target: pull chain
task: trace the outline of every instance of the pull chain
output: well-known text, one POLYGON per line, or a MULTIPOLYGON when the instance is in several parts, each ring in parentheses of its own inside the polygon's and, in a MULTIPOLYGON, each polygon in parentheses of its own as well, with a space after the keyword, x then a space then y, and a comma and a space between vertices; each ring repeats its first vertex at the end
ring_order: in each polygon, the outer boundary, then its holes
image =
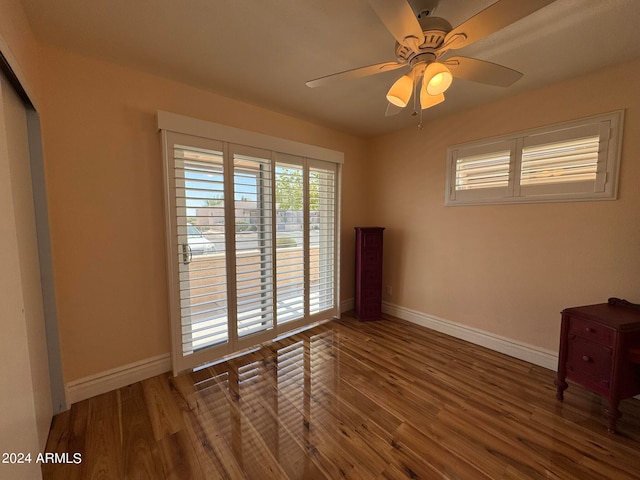
MULTIPOLYGON (((418 104, 418 87, 417 89, 418 81, 414 81, 414 117, 416 114, 416 104, 418 104)), ((418 105, 419 113, 419 122, 417 126, 419 130, 423 130, 423 113, 422 106, 418 105)))
POLYGON ((416 75, 414 75, 413 88, 413 109, 412 116, 416 116, 417 114, 417 107, 416 109, 417 103, 417 91, 418 79, 416 75))

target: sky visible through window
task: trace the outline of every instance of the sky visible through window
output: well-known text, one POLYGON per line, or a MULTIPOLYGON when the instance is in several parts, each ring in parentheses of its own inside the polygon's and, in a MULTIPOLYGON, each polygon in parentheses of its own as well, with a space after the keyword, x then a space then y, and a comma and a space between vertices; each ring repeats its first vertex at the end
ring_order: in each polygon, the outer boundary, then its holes
MULTIPOLYGON (((196 215, 196 208, 207 206, 207 200, 211 200, 222 199, 223 192, 215 190, 205 191, 200 190, 196 192, 194 189, 200 187, 202 181, 207 182, 218 182, 223 183, 223 173, 207 173, 199 171, 187 170, 185 173, 185 183, 187 190, 187 215, 192 216, 196 215)), ((234 177, 234 193, 235 201, 257 201, 257 176, 244 173, 236 173, 234 177)), ((276 167, 276 179, 280 175, 286 173, 288 169, 281 167, 276 167)))

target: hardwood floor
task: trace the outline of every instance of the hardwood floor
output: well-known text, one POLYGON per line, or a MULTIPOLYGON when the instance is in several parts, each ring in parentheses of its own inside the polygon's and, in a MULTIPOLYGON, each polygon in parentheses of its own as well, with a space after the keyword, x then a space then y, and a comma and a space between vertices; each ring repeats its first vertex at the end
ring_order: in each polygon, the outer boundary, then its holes
POLYGON ((618 435, 608 434, 601 411, 605 402, 576 384, 571 384, 562 403, 556 401, 553 372, 396 319, 362 323, 345 316, 342 321, 328 323, 228 362, 174 378, 166 374, 72 405, 71 410, 55 417, 46 451, 82 454, 82 464, 44 464, 44 479, 321 479, 325 478, 376 479, 416 478, 429 479, 613 479, 640 478, 640 400, 622 401, 618 435))

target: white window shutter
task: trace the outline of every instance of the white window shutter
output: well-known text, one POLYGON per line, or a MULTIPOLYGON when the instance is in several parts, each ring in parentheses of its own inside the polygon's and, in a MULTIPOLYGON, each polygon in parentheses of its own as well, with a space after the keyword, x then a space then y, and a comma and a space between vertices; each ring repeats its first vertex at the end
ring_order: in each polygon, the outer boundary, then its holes
POLYGON ((447 162, 447 205, 458 205, 500 203, 518 203, 560 201, 614 199, 616 195, 620 153, 623 111, 612 113, 465 144, 456 145, 449 148, 447 162), (506 143, 511 149, 503 148, 506 143))

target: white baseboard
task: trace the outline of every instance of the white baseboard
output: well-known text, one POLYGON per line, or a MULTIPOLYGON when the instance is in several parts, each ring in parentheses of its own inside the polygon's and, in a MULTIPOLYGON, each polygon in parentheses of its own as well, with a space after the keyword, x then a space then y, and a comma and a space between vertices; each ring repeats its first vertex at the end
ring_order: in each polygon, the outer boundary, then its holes
POLYGON ((340 304, 340 312, 343 313, 350 311, 354 309, 354 298, 349 298, 351 299, 343 300, 340 304))
MULTIPOLYGON (((557 367, 557 353, 474 328, 386 302, 383 302, 382 309, 384 313, 431 329, 520 359, 555 371, 557 367)), ((69 406, 74 403, 111 391, 171 370, 171 359, 169 353, 126 365, 70 382, 65 385, 67 404, 69 406)), ((345 300, 340 303, 341 314, 354 309, 354 298, 345 300)))
MULTIPOLYGON (((74 403, 99 395, 172 370, 170 354, 165 354, 126 365, 70 382, 65 385, 66 397, 68 409, 74 403)), ((354 309, 354 298, 340 302, 340 312, 343 313, 354 309)))
POLYGON ((558 357, 557 352, 544 349, 478 329, 389 303, 383 301, 382 311, 387 314, 475 344, 528 362, 554 371, 557 371, 558 357))
POLYGON ((154 357, 119 367, 94 375, 88 376, 65 384, 67 404, 69 406, 74 403, 93 397, 169 371, 171 370, 171 359, 169 354, 165 354, 154 357))

